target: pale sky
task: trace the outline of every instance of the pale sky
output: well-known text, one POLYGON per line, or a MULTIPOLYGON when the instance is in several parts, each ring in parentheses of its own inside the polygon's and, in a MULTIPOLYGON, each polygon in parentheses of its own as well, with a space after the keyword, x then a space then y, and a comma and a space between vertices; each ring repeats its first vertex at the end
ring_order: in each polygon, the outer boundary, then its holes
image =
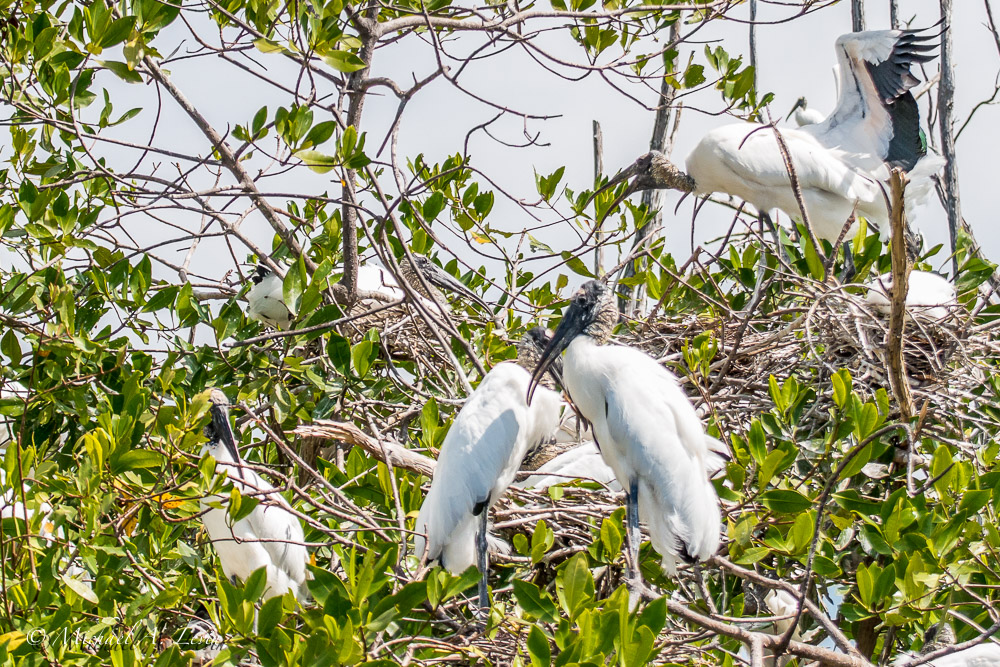
MULTIPOLYGON (((539 133, 539 146, 509 149, 479 131, 470 142, 474 163, 517 199, 537 200, 533 173, 547 174, 565 164, 563 184, 578 192, 593 184, 591 121, 597 118, 603 127, 605 172, 612 174, 647 150, 654 113, 619 93, 595 73, 570 83, 546 71, 516 47, 469 65, 460 78, 462 85, 482 97, 529 114, 556 116, 548 121, 528 120, 509 115, 490 128, 494 135, 509 143, 524 143, 524 132, 539 133)), ((811 107, 828 113, 835 102, 833 42, 838 35, 850 31, 850 2, 841 2, 789 23, 758 26, 759 91, 775 93, 772 116, 783 118, 799 95, 806 95, 811 107)), ((494 117, 495 110, 454 89, 441 77, 417 94, 406 109, 398 143, 401 157, 423 152, 432 163, 460 150, 469 129, 494 117)), ((168 63, 172 79, 221 132, 249 119, 260 106, 288 105, 290 98, 229 65, 201 57, 168 63)), ((1000 258, 1000 233, 993 232, 989 193, 995 185, 991 161, 998 148, 996 106, 983 107, 958 141, 959 171, 963 210, 990 258, 1000 258)), ((965 0, 955 18, 957 89, 956 119, 961 123, 975 104, 991 96, 1000 61, 981 3, 965 0)), ((377 51, 373 76, 391 76, 404 88, 436 69, 433 46, 412 35, 399 44, 377 51)), ((679 164, 705 131, 732 119, 714 115, 724 109, 720 93, 710 88, 687 97, 673 158, 679 164)), ((113 130, 114 135, 143 143, 148 138, 155 96, 154 85, 126 85, 105 72, 97 80, 112 90, 116 116, 132 106, 148 107, 141 116, 113 130)), ((165 94, 159 128, 161 142, 176 150, 205 154, 208 144, 196 126, 165 94)), ((703 42, 722 43, 733 56, 748 52, 748 25, 735 21, 715 21, 695 35, 699 43, 683 45, 679 62, 694 48, 697 62, 704 63, 703 42)), ((367 133, 370 156, 381 142, 396 111, 397 99, 382 88, 367 100, 362 124, 367 133)), ((339 183, 331 182, 335 172, 322 176, 299 168, 262 186, 266 190, 340 195, 339 183)), ((677 193, 668 193, 664 209, 670 247, 682 260, 688 256, 691 212, 689 201, 673 216, 677 193)), ((498 193, 489 224, 513 232, 539 224, 498 193)), ((934 196, 914 222, 924 232, 928 247, 948 240, 944 214, 934 196)), ((708 206, 699 217, 695 237, 697 244, 722 234, 732 217, 729 211, 712 212, 708 206)), ((543 48, 573 62, 584 62, 583 51, 563 31, 547 33, 539 43, 543 48)), ((913 27, 931 26, 939 20, 937 1, 902 0, 904 20, 914 15, 913 27)), ((209 240, 199 249, 193 269, 220 278, 220 244, 209 240)), ((268 68, 269 75, 293 87, 298 71, 278 56, 254 53, 254 59, 268 68)), ((179 20, 165 32, 156 47, 165 55, 182 39, 178 56, 195 45, 179 20)), ((147 243, 167 238, 175 231, 136 216, 129 225, 133 234, 147 243)), ((535 234, 558 250, 574 247, 577 236, 566 232, 567 221, 535 234)), ((135 153, 97 143, 93 152, 105 156, 117 171, 130 169, 135 153)), ((888 28, 888 1, 867 0, 867 28, 888 28)), ((257 213, 243 224, 261 246, 269 247, 271 230, 257 213)), ((449 53, 465 54, 483 42, 481 35, 463 35, 445 43, 449 53)), ((647 86, 618 79, 613 82, 652 107, 656 94, 647 86)), ((759 21, 776 20, 790 15, 789 8, 760 1, 759 21)), ((159 268, 155 275, 177 281, 176 273, 159 268)), ((176 174, 165 159, 160 169, 163 176, 176 174)), ((549 211, 543 222, 556 222, 561 216, 549 211)), ((921 99, 922 121, 926 128, 926 99, 921 99)), ((937 73, 937 60, 927 67, 929 77, 937 73)), ((561 68, 577 79, 583 72, 561 68)), ((96 116, 101 107, 97 104, 86 112, 96 116)), ((178 262, 187 248, 178 246, 178 262)), ((185 215, 167 214, 175 222, 185 215)), ((482 260, 466 257, 475 266, 482 260)))

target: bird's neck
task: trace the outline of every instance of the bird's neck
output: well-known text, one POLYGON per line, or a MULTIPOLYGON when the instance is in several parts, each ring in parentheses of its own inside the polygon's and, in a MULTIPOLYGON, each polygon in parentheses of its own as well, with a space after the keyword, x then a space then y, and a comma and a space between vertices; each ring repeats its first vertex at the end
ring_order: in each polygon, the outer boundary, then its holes
POLYGON ((432 285, 426 277, 422 280, 418 273, 407 259, 403 258, 399 264, 401 277, 419 294, 424 297, 439 304, 445 304, 446 300, 442 292, 432 285))

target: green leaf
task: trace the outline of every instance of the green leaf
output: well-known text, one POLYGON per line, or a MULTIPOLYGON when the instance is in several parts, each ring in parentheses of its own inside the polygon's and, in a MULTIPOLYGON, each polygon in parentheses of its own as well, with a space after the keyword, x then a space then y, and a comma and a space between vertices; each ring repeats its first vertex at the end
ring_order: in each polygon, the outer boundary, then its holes
POLYGON ((549 667, 551 660, 551 651, 549 642, 540 628, 536 625, 532 625, 528 635, 526 644, 533 667, 549 667))
POLYGON ((771 490, 761 494, 760 499, 765 506, 775 512, 786 514, 793 514, 804 511, 812 506, 812 501, 797 491, 776 489, 778 490, 771 490))
POLYGON ((107 48, 118 44, 126 40, 131 33, 134 27, 136 20, 136 16, 128 16, 114 20, 101 37, 98 43, 101 48, 107 48))
POLYGON ((824 274, 823 263, 808 236, 803 237, 805 259, 811 275, 815 280, 822 280, 824 274))
POLYGON ((142 78, 139 73, 129 68, 127 64, 119 61, 106 61, 98 61, 101 65, 113 73, 119 78, 130 83, 142 83, 142 78))
POLYGON ((751 425, 748 441, 748 447, 752 456, 758 465, 762 465, 765 460, 767 455, 765 434, 761 423, 758 419, 754 419, 751 425))
POLYGON ((339 160, 335 157, 327 155, 311 149, 297 150, 293 155, 302 161, 304 165, 314 172, 323 174, 330 171, 340 164, 339 160))
POLYGON ((363 341, 351 347, 351 356, 356 373, 360 378, 364 378, 367 374, 370 368, 373 345, 370 341, 363 341))
POLYGON ((557 591, 562 607, 569 615, 574 621, 580 612, 589 607, 593 600, 594 590, 594 582, 584 554, 578 553, 571 558, 563 567, 557 579, 557 591))
POLYGON ((133 449, 125 452, 119 456, 113 457, 110 466, 113 473, 118 474, 130 470, 158 468, 163 464, 163 458, 161 454, 154 451, 138 449, 133 449))
POLYGON ((518 604, 524 612, 541 621, 553 623, 558 622, 558 611, 554 601, 535 584, 514 578, 512 583, 514 595, 518 604))
POLYGON ((579 257, 567 251, 562 251, 561 257, 569 268, 575 273, 590 278, 594 278, 594 276, 579 257))
POLYGON ((359 57, 353 53, 338 50, 332 51, 323 57, 323 61, 328 65, 338 71, 348 73, 363 69, 368 65, 359 57))
POLYGON ((270 53, 281 52, 285 50, 281 45, 274 41, 264 38, 258 38, 252 42, 257 49, 263 53, 270 53))
POLYGON ((93 604, 99 604, 99 599, 89 584, 85 583, 66 574, 62 574, 60 578, 64 585, 82 598, 93 604))

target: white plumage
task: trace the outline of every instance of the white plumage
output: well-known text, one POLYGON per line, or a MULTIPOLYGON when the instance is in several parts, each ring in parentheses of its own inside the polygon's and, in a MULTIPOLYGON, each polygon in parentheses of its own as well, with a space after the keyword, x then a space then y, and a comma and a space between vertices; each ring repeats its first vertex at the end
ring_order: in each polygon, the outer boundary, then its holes
MULTIPOLYGON (((936 273, 914 270, 908 276, 908 287, 905 302, 907 313, 914 317, 938 321, 942 320, 957 311, 958 305, 955 286, 946 278, 936 273)), ((877 276, 867 283, 867 301, 876 311, 886 316, 890 315, 891 306, 888 294, 892 288, 893 280, 891 275, 877 276)))
POLYGON ((793 117, 797 125, 801 127, 822 122, 825 118, 823 113, 815 109, 808 108, 808 104, 805 97, 800 97, 786 119, 793 117))
MULTIPOLYGON (((535 351, 526 349, 535 344, 527 336, 519 347, 519 362, 504 362, 497 365, 488 373, 460 411, 446 436, 439 455, 431 486, 420 510, 416 525, 415 554, 419 557, 426 555, 428 560, 439 560, 442 566, 454 573, 460 573, 479 560, 485 583, 485 526, 489 509, 508 489, 527 451, 549 437, 558 427, 560 415, 560 397, 555 391, 542 387, 530 408, 525 400, 531 375, 521 364, 539 357, 543 344, 538 344, 535 351)), ((480 586, 480 604, 487 607, 484 586, 480 586)))
MULTIPOLYGON (((605 462, 595 442, 591 440, 583 443, 558 455, 538 468, 533 475, 515 485, 524 488, 543 490, 551 486, 570 482, 576 479, 596 482, 605 486, 613 491, 622 491, 614 472, 605 462)), ((711 479, 724 472, 726 463, 730 458, 728 448, 721 441, 706 435, 705 439, 708 450, 705 457, 706 472, 711 479)))
POLYGON ((212 419, 205 433, 209 439, 202 452, 211 454, 217 463, 217 469, 225 472, 242 495, 261 500, 248 516, 232 523, 227 511, 228 499, 213 495, 202 500, 202 508, 207 510, 202 519, 226 577, 244 580, 258 568, 266 567, 267 579, 264 600, 290 591, 300 601, 308 598, 306 586, 308 554, 300 521, 290 510, 289 504, 270 484, 254 471, 241 464, 228 417, 228 401, 221 391, 213 389, 210 394, 212 419), (211 508, 213 503, 222 503, 222 508, 211 508))
POLYGON ((282 278, 263 265, 258 265, 252 277, 253 285, 247 294, 249 316, 273 328, 284 330, 290 326, 293 315, 283 299, 283 283, 282 278))
MULTIPOLYGON (((837 39, 836 48, 843 83, 835 110, 820 123, 781 130, 798 179, 809 218, 817 238, 835 242, 853 211, 864 217, 887 239, 889 214, 882 188, 887 181, 890 167, 898 166, 908 173, 906 207, 911 220, 913 207, 924 200, 932 185, 930 177, 942 168, 944 160, 928 153, 920 131, 918 107, 909 89, 919 81, 908 71, 912 63, 930 61, 933 45, 924 42, 933 37, 909 30, 850 33, 837 39)), ((764 213, 778 208, 797 221, 801 221, 800 209, 790 186, 790 178, 773 130, 769 126, 742 122, 718 127, 705 135, 687 158, 685 175, 659 152, 647 153, 608 183, 607 187, 635 175, 636 179, 621 197, 649 188, 671 188, 703 195, 718 192, 738 196, 764 213)))
POLYGON ((603 485, 614 491, 621 491, 622 487, 617 481, 614 471, 606 464, 594 441, 587 441, 558 455, 538 468, 535 473, 516 485, 523 488, 532 488, 538 490, 544 490, 554 485, 568 483, 576 479, 595 482, 603 485))
POLYGON ((566 387, 578 407, 591 422, 603 456, 624 488, 637 483, 639 519, 647 524, 653 546, 662 557, 664 570, 672 575, 675 571, 677 560, 706 560, 718 550, 721 518, 718 498, 705 472, 707 452, 702 425, 689 399, 681 390, 672 374, 644 352, 619 345, 598 345, 590 336, 579 336, 569 344, 564 361, 566 387))
MULTIPOLYGON (((669 371, 644 352, 620 345, 605 345, 619 314, 613 293, 599 281, 589 281, 575 294, 534 375, 538 375, 566 349, 564 364, 564 386, 582 415, 591 422, 598 448, 627 495, 630 566, 638 560, 638 520, 646 522, 653 547, 661 555, 664 571, 673 574, 678 560, 692 562, 708 560, 719 547, 721 516, 718 497, 706 473, 709 452, 703 427, 692 404, 669 371)), ((638 579, 638 569, 631 570, 630 580, 638 579)))
MULTIPOLYGON (((1000 645, 988 639, 983 642, 972 647, 933 659, 924 663, 933 667, 1000 667, 1000 645)), ((953 646, 956 642, 954 630, 950 625, 938 623, 930 627, 925 634, 923 647, 917 656, 909 652, 899 655, 893 663, 894 667, 898 667, 909 662, 919 656, 923 656, 946 647, 953 646)))

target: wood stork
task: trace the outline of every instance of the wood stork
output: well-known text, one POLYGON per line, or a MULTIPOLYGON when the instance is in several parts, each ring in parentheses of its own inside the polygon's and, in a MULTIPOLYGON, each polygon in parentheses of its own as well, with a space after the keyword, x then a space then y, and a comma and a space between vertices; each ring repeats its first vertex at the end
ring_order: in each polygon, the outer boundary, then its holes
MULTIPOLYGON (((843 81, 835 110, 821 122, 798 129, 780 130, 797 176, 812 229, 819 239, 835 242, 852 213, 865 217, 886 241, 889 233, 889 210, 883 192, 892 166, 908 172, 909 184, 906 191, 907 215, 912 220, 912 209, 925 199, 932 185, 931 178, 945 163, 940 157, 928 153, 920 128, 917 103, 909 90, 919 82, 910 72, 910 65, 930 61, 935 44, 926 43, 937 35, 925 35, 919 30, 886 30, 845 34, 836 40, 836 50, 843 81)), ((633 176, 633 180, 611 207, 638 190, 665 188, 704 196, 717 191, 736 196, 755 206, 762 215, 777 208, 802 223, 800 209, 790 185, 790 178, 772 126, 741 122, 716 128, 705 135, 686 159, 686 174, 656 150, 644 155, 598 190, 595 195, 633 176)))
POLYGON ((489 609, 487 585, 487 523, 489 508, 501 498, 511 483, 527 450, 550 437, 560 423, 560 396, 553 388, 552 378, 538 374, 542 386, 530 407, 526 399, 532 368, 537 364, 548 341, 544 328, 536 327, 528 332, 518 346, 517 361, 497 364, 485 377, 460 411, 446 436, 439 455, 430 489, 421 507, 416 523, 415 555, 436 561, 453 573, 459 573, 476 563, 482 574, 479 589, 479 604, 482 609, 489 609))
POLYGON ((653 548, 662 556, 662 569, 673 576, 678 559, 692 564, 710 558, 719 547, 721 514, 717 494, 706 473, 708 451, 704 429, 691 402, 681 390, 674 375, 641 350, 607 343, 619 316, 613 291, 597 280, 586 282, 573 298, 533 374, 528 399, 530 404, 536 381, 565 349, 563 385, 584 417, 591 422, 598 448, 626 493, 628 574, 632 598, 636 600, 641 577, 638 564, 640 518, 647 523, 653 548))
MULTIPOLYGON (((613 470, 606 464, 596 443, 592 440, 582 443, 560 454, 536 469, 533 475, 514 485, 523 488, 543 490, 555 485, 567 483, 577 479, 596 482, 605 486, 614 491, 623 490, 617 479, 613 470)), ((712 480, 724 472, 726 464, 731 458, 728 448, 723 442, 706 435, 705 442, 708 450, 705 457, 706 472, 712 480)))
POLYGON ((253 285, 247 294, 249 316, 271 327, 282 330, 288 329, 294 316, 284 301, 283 292, 283 280, 264 264, 258 264, 251 278, 253 285))
POLYGON ((207 510, 202 519, 226 577, 244 580, 258 568, 266 567, 267 581, 264 600, 290 592, 302 602, 309 598, 306 586, 308 554, 300 521, 290 510, 290 504, 258 473, 242 465, 229 419, 229 401, 222 391, 212 388, 209 393, 211 419, 204 432, 208 440, 203 449, 203 454, 210 454, 241 494, 259 499, 259 503, 249 515, 233 523, 227 510, 228 498, 209 496, 201 501, 202 509, 207 510))
POLYGON ((444 308, 448 307, 446 298, 441 290, 455 293, 474 302, 487 313, 492 315, 492 310, 487 303, 462 283, 434 263, 430 258, 423 255, 412 254, 412 263, 404 257, 399 263, 401 276, 417 293, 444 308), (414 267, 423 278, 422 282, 417 276, 414 267), (426 282, 429 289, 425 288, 424 282, 426 282))
MULTIPOLYGON (((939 657, 923 663, 932 667, 1000 667, 1000 645, 989 640, 963 650, 939 657)), ((927 655, 932 652, 956 644, 956 639, 954 631, 949 624, 935 624, 925 632, 924 645, 918 656, 908 653, 901 654, 892 664, 897 667, 908 663, 917 657, 927 655)))
MULTIPOLYGON (((955 286, 946 278, 936 273, 914 270, 909 273, 907 294, 905 300, 906 309, 909 315, 927 320, 941 321, 957 311, 958 305, 955 286)), ((889 292, 892 288, 893 280, 891 275, 875 277, 865 285, 868 289, 866 300, 880 314, 888 316, 890 312, 889 292)))
POLYGON ((794 116, 794 120, 799 127, 820 123, 826 118, 820 111, 808 108, 808 102, 804 96, 798 99, 792 109, 786 117, 786 121, 794 116))

